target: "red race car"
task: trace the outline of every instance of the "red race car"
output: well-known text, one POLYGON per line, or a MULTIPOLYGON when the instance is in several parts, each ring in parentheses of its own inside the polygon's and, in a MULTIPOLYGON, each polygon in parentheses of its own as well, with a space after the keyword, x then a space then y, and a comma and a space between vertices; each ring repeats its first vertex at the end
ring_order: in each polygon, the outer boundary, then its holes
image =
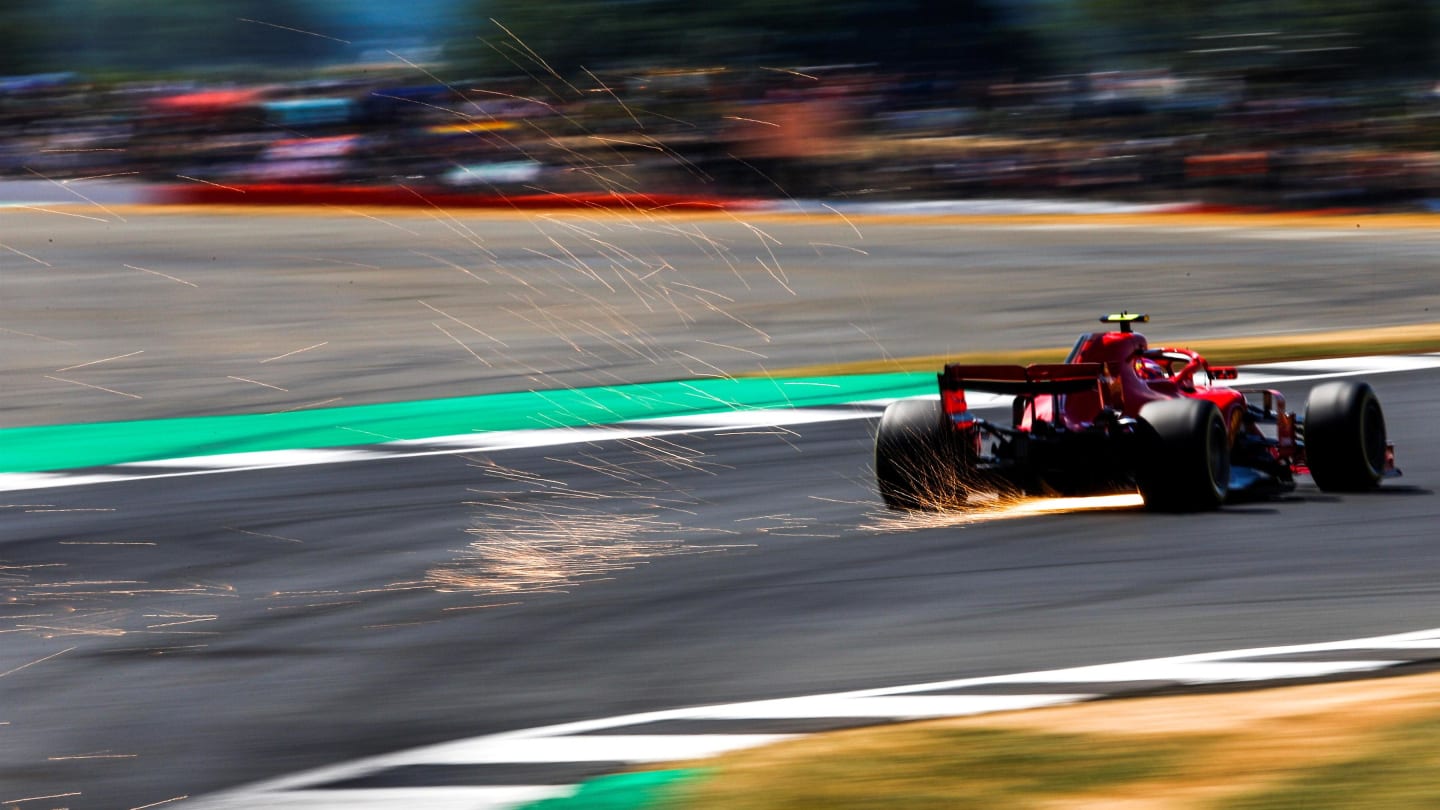
POLYGON ((1139 490, 1148 508, 1176 512, 1212 510, 1228 500, 1292 491, 1296 474, 1309 474, 1321 490, 1347 492, 1374 489, 1384 477, 1399 475, 1378 399, 1368 383, 1350 380, 1323 383, 1311 390, 1303 418, 1288 410, 1280 391, 1214 386, 1212 382, 1237 378, 1234 367, 1211 367, 1201 355, 1187 349, 1153 348, 1131 326, 1149 321, 1146 315, 1123 313, 1100 318, 1119 330, 1083 334, 1064 363, 1022 366, 947 364, 939 376, 940 400, 900 400, 886 408, 874 445, 878 488, 888 507, 899 509, 940 509, 963 504, 969 492, 1018 491, 1030 494, 1097 494, 1139 490), (974 416, 966 401, 967 390, 1014 395, 1011 422, 1006 427, 974 416))

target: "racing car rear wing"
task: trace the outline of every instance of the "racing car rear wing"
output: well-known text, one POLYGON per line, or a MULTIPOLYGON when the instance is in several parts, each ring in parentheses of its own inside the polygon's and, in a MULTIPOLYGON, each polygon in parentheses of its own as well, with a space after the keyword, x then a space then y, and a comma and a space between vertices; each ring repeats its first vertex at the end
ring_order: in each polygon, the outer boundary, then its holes
POLYGON ((1104 373, 1104 363, 1072 363, 1068 364, 1034 364, 1024 367, 1016 365, 987 365, 947 364, 939 377, 941 391, 973 390, 993 393, 1023 395, 1072 393, 1096 389, 1104 373))

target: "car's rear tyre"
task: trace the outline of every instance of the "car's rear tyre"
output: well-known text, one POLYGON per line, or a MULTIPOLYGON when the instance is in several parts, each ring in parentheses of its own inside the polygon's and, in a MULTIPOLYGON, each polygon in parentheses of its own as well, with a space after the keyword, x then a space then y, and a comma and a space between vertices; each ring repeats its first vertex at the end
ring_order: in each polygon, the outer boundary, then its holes
POLYGON ((1231 462, 1228 431, 1217 405, 1207 400, 1182 398, 1156 401, 1144 405, 1139 414, 1139 457, 1137 461, 1136 479, 1147 508, 1158 511, 1189 512, 1212 510, 1222 505, 1228 493, 1231 462))
POLYGON ((1386 432, 1383 414, 1377 397, 1368 383, 1350 380, 1326 382, 1314 388, 1308 398, 1304 426, 1305 457, 1312 479, 1321 490, 1336 492, 1357 492, 1375 489, 1385 472, 1386 432))
POLYGON ((963 504, 965 497, 964 477, 965 457, 959 433, 947 423, 940 402, 931 400, 901 400, 888 406, 880 422, 875 442, 875 467, 879 493, 890 509, 937 510, 963 504))

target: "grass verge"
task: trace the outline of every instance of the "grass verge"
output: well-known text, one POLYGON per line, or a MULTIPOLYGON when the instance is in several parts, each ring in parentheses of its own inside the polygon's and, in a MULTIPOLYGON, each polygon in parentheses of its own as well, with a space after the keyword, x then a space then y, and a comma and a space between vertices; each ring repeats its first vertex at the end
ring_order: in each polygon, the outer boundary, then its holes
POLYGON ((1104 790, 1158 777, 1179 766, 1189 745, 1201 743, 1188 740, 1149 741, 1137 738, 991 729, 948 728, 928 725, 889 727, 869 731, 838 733, 720 762, 708 779, 677 788, 668 800, 655 806, 662 809, 721 808, 728 810, 868 810, 901 806, 910 810, 974 810, 1021 807, 1039 800, 1104 790))
POLYGON ((864 729, 812 736, 703 762, 708 777, 681 784, 651 810, 795 810, 820 807, 848 810, 888 808, 1038 808, 1044 810, 1270 810, 1274 808, 1407 808, 1440 806, 1440 673, 1223 694, 1106 701, 1048 709, 864 729))

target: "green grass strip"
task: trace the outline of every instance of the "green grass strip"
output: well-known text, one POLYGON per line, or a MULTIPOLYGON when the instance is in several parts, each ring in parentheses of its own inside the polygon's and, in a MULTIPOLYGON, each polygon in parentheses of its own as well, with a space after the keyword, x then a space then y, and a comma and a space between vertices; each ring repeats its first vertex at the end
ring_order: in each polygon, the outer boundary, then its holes
POLYGON ((815 406, 930 393, 936 389, 934 371, 802 378, 757 378, 709 379, 577 389, 547 390, 277 413, 12 428, 0 430, 0 472, 36 472, 230 453, 352 446, 480 432, 571 427, 694 414, 765 408, 815 406))
POLYGON ((813 738, 730 756, 713 763, 705 779, 682 783, 653 810, 889 810, 980 810, 1039 807, 1046 801, 1079 796, 1142 782, 1175 772, 1204 740, 1198 737, 1171 740, 982 729, 949 729, 930 726, 903 726, 819 739, 813 738))
POLYGON ((1432 715, 1421 720, 1384 730, 1377 740, 1369 741, 1365 750, 1339 762, 1302 769, 1286 782, 1219 805, 1227 810, 1288 810, 1293 807, 1314 810, 1338 810, 1363 807, 1369 810, 1405 810, 1440 807, 1440 716, 1432 715))
POLYGON ((544 800, 522 806, 521 810, 650 810, 661 806, 680 784, 694 780, 701 775, 701 771, 681 769, 619 774, 593 779, 581 784, 573 796, 544 800))

